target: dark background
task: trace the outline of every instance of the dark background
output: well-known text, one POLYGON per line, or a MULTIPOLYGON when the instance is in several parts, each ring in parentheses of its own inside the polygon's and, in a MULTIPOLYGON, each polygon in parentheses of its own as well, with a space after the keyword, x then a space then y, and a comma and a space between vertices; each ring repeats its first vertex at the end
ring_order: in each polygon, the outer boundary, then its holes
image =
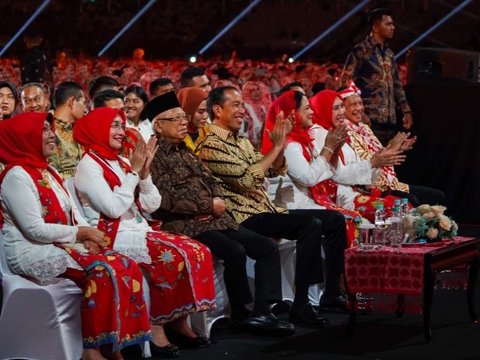
MULTIPOLYGON (((208 51, 205 56, 220 55, 229 56, 234 49, 241 58, 264 59, 272 60, 284 54, 294 54, 329 27, 361 1, 350 0, 263 0, 208 51)), ((157 0, 155 4, 130 28, 108 52, 109 57, 129 57, 137 46, 144 48, 148 59, 163 58, 185 58, 197 52, 246 7, 250 4, 251 0, 157 0)), ((53 56, 60 50, 67 50, 72 56, 82 52, 94 57, 134 15, 146 4, 149 0, 52 0, 30 27, 42 33, 53 56)), ((325 38, 306 54, 304 59, 319 62, 343 62, 351 47, 366 35, 366 20, 368 12, 377 7, 385 7, 391 10, 397 29, 391 48, 398 52, 463 1, 456 0, 402 0, 386 1, 372 0, 367 5, 325 38)), ((480 1, 476 0, 421 42, 421 46, 445 47, 480 51, 480 1)), ((6 43, 44 0, 0 0, 0 46, 6 43)), ((22 48, 22 42, 20 38, 8 52, 7 56, 16 55, 22 48)))
MULTIPOLYGON (((397 169, 401 180, 412 184, 433 186, 447 192, 451 214, 456 220, 463 223, 480 224, 480 195, 477 189, 480 182, 479 108, 480 94, 478 79, 478 53, 447 55, 441 55, 446 48, 480 52, 480 1, 476 0, 419 43, 418 46, 439 49, 426 56, 414 51, 398 60, 409 63, 409 83, 406 87, 408 98, 414 111, 414 131, 420 139, 409 154, 407 163, 397 169)), ((239 58, 263 59, 274 62, 284 54, 289 56, 297 52, 361 1, 343 0, 264 0, 205 53, 205 58, 214 57, 229 58, 235 49, 239 58)), ((250 0, 159 0, 105 53, 108 58, 130 57, 134 48, 141 47, 146 51, 145 59, 185 59, 199 50, 232 19, 250 4, 250 0)), ((85 55, 94 57, 116 33, 146 4, 148 0, 53 0, 32 24, 29 31, 43 34, 46 48, 52 59, 60 51, 65 51, 71 56, 85 55)), ((342 64, 353 45, 366 36, 366 19, 369 11, 380 6, 390 9, 396 24, 395 36, 390 45, 397 53, 462 2, 458 0, 414 0, 372 1, 310 50, 300 60, 325 64, 332 63, 342 64)), ((0 1, 0 46, 6 43, 43 1, 39 0, 0 1)), ((18 57, 25 47, 20 37, 7 52, 5 57, 18 57)))

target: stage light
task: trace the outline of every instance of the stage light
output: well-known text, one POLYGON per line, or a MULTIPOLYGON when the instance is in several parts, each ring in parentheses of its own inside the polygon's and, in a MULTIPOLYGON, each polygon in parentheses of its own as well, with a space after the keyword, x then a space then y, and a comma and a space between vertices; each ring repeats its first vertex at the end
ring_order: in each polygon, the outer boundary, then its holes
POLYGON ((465 0, 459 5, 451 12, 450 12, 441 19, 413 41, 407 46, 395 55, 395 60, 397 60, 406 52, 412 47, 414 46, 435 30, 453 16, 459 12, 470 3, 474 0, 465 0))
POLYGON ((3 48, 0 52, 0 58, 16 40, 26 29, 44 9, 50 2, 52 0, 45 0, 35 11, 19 30, 14 35, 10 40, 3 48))
POLYGON ((291 56, 289 59, 288 57, 288 62, 291 63, 293 63, 295 61, 291 56))
POLYGON ((189 59, 190 64, 191 63, 195 63, 197 60, 196 56, 192 55, 189 59))
POLYGON ((97 55, 99 57, 103 56, 106 51, 128 30, 156 1, 157 0, 150 0, 146 5, 142 7, 138 13, 116 34, 104 47, 97 55))
POLYGON ((296 60, 315 45, 329 34, 352 16, 368 3, 371 0, 364 0, 352 9, 346 14, 318 36, 308 44, 304 48, 291 57, 294 61, 296 60))
POLYGON ((237 23, 252 9, 262 1, 260 0, 254 0, 236 17, 228 24, 211 40, 198 52, 198 54, 203 55, 204 52, 209 48, 221 37, 227 32, 237 23))

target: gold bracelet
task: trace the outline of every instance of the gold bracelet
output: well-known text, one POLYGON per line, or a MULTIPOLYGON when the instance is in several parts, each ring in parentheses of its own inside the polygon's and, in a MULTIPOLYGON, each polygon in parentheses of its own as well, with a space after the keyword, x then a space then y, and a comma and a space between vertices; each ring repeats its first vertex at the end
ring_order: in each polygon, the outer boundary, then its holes
POLYGON ((323 149, 328 151, 333 154, 334 152, 334 150, 327 146, 324 146, 323 149))

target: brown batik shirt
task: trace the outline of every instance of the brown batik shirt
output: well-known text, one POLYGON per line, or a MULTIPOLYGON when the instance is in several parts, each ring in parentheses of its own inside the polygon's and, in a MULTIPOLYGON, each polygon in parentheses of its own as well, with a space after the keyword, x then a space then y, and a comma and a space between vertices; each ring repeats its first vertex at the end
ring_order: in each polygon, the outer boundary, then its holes
POLYGON ((206 231, 215 230, 238 229, 238 225, 226 212, 217 218, 213 216, 213 198, 222 196, 215 179, 197 156, 190 151, 183 142, 178 145, 171 144, 160 138, 159 147, 151 166, 151 173, 153 182, 157 187, 162 197, 161 207, 151 215, 154 219, 162 220, 162 230, 183 234, 193 238, 198 234, 206 231))

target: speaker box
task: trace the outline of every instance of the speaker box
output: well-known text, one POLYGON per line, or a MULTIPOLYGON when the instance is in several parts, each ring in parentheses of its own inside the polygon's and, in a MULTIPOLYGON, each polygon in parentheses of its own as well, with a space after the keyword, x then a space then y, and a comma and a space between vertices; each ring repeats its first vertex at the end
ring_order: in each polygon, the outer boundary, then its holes
POLYGON ((409 51, 407 58, 408 72, 408 82, 410 83, 420 79, 435 79, 452 78, 464 80, 472 82, 480 82, 480 73, 479 69, 480 63, 480 52, 467 51, 454 49, 438 48, 415 47, 409 51))

